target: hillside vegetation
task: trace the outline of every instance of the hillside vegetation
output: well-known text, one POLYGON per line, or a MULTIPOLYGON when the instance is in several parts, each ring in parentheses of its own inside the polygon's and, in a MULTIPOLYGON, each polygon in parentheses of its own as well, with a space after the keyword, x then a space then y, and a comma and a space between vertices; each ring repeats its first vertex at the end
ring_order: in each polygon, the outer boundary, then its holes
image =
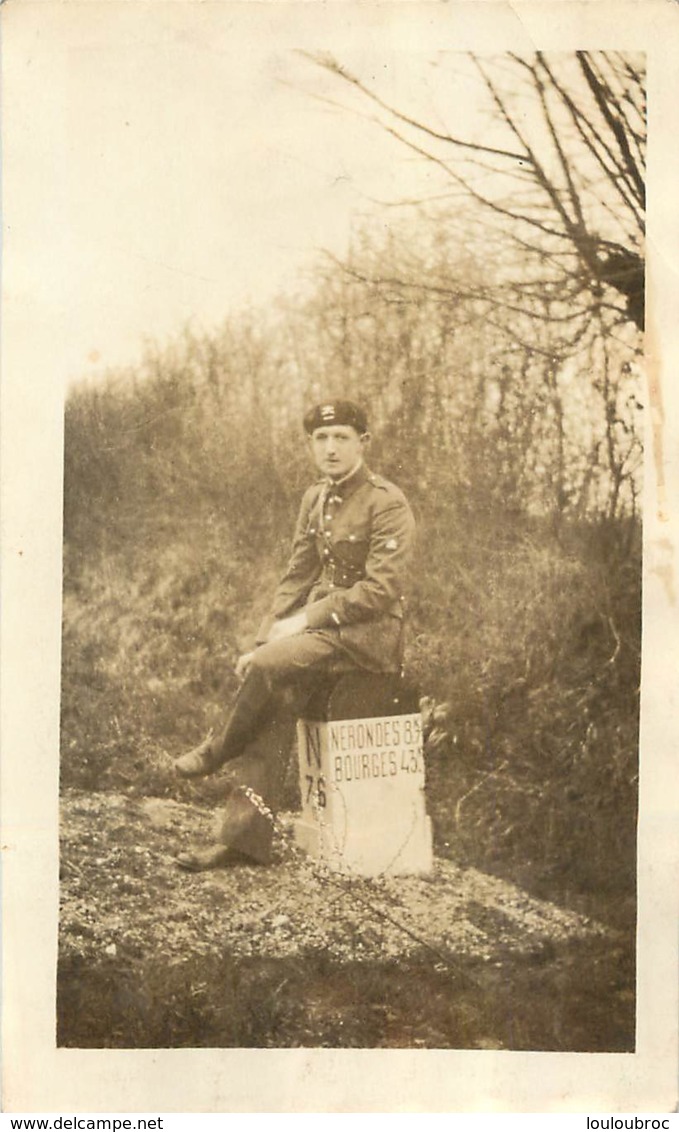
MULTIPOLYGON (((427 747, 427 788, 437 856, 495 874, 624 933, 627 995, 633 992, 641 562, 637 342, 598 344, 588 356, 557 359, 509 345, 462 301, 445 307, 421 295, 405 303, 333 267, 305 303, 281 305, 270 319, 247 311, 214 334, 186 333, 162 349, 150 349, 137 368, 98 385, 74 387, 66 404, 62 786, 65 791, 107 792, 213 805, 221 797, 219 781, 187 785, 175 781, 170 761, 220 719, 235 689, 234 664, 262 615, 286 556, 299 498, 312 473, 300 424, 303 409, 322 395, 352 396, 367 404, 373 425, 372 466, 404 487, 417 514, 419 535, 409 600, 408 675, 435 704, 438 724, 427 747)), ((286 790, 290 808, 296 803, 295 771, 290 769, 286 790)))
MULTIPOLYGON (((71 392, 66 412, 63 784, 98 788, 127 780, 140 791, 169 789, 164 762, 148 764, 149 751, 178 752, 218 719, 235 688, 233 664, 264 611, 285 557, 301 492, 312 474, 299 421, 301 408, 320 392, 315 377, 326 370, 324 389, 351 396, 384 380, 373 401, 374 440, 371 463, 406 489, 418 518, 419 539, 411 586, 407 666, 410 677, 441 707, 445 733, 428 753, 429 790, 439 852, 555 893, 605 897, 610 915, 634 892, 640 615, 640 527, 633 508, 621 506, 622 489, 584 446, 566 463, 564 414, 532 426, 530 439, 518 427, 534 407, 520 398, 524 373, 504 377, 515 408, 482 413, 472 398, 469 421, 457 419, 478 372, 450 377, 450 420, 438 410, 434 432, 425 425, 443 399, 442 385, 423 385, 415 417, 405 389, 374 361, 368 365, 364 330, 346 329, 345 353, 355 355, 359 377, 326 346, 321 365, 298 359, 299 371, 281 370, 293 316, 268 334, 252 315, 224 327, 221 336, 185 337, 146 358, 139 371, 71 392), (588 508, 575 488, 580 475, 599 486, 588 508), (547 487, 559 474, 563 485, 546 507, 547 487)), ((401 315, 395 328, 386 322, 380 352, 390 358, 403 328, 401 315)), ((408 344, 417 339, 414 313, 408 344)))

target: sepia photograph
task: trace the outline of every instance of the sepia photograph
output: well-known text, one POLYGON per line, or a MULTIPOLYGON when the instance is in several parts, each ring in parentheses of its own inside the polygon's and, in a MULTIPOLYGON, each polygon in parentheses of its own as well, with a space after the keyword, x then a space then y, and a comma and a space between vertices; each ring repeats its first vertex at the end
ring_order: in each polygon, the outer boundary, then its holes
MULTIPOLYGON (((206 4, 51 4, 8 26, 17 99, 35 64, 54 99, 43 115, 33 111, 23 145, 41 157, 25 203, 50 254, 34 300, 46 312, 32 354, 59 387, 50 422, 57 430, 59 570, 49 575, 58 645, 49 765, 56 818, 52 1010, 54 1051, 390 1051, 631 1055, 641 1052, 639 862, 643 595, 648 477, 666 507, 657 362, 650 361, 646 234, 649 55, 641 39, 553 37, 544 49, 524 33, 469 42, 426 34, 426 19, 365 12, 358 35, 345 34, 339 14, 275 34, 282 6, 206 4), (35 208, 52 176, 51 205, 35 208)), ((674 593, 672 542, 657 577, 674 593)))

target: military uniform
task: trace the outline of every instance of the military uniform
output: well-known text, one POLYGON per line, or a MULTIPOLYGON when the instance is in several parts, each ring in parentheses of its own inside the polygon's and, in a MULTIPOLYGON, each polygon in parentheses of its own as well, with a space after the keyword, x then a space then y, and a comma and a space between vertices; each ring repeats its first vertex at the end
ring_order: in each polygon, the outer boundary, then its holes
POLYGON ((223 733, 199 747, 200 773, 210 773, 228 761, 239 758, 241 779, 248 785, 233 794, 224 813, 221 842, 253 859, 268 861, 272 837, 272 818, 277 807, 282 767, 292 739, 295 719, 320 683, 332 674, 360 670, 381 673, 398 672, 401 667, 405 579, 414 541, 415 523, 403 491, 361 464, 341 481, 323 478, 307 490, 301 504, 288 566, 276 589, 270 613, 260 628, 250 665, 223 733), (271 624, 304 611, 308 627, 301 633, 268 642, 271 624))
MULTIPOLYGON (((301 647, 308 634, 322 633, 337 654, 349 659, 355 666, 378 672, 393 672, 400 668, 405 579, 413 544, 415 525, 410 508, 400 488, 362 466, 339 484, 323 480, 313 485, 303 497, 288 567, 277 588, 269 617, 260 629, 258 640, 265 641, 272 622, 304 609, 309 627, 305 633, 275 644, 301 647)), ((284 653, 278 650, 277 661, 284 663, 284 653)), ((262 645, 265 650, 274 646, 262 645)))

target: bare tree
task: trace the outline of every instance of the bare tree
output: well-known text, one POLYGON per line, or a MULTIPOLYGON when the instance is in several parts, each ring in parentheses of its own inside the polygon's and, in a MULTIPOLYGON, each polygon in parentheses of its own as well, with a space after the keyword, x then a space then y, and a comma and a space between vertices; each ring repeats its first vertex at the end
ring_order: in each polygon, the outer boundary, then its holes
MULTIPOLYGON (((492 310, 521 339, 521 316, 550 323, 560 331, 555 351, 562 356, 580 348, 594 317, 609 327, 627 323, 640 330, 644 323, 644 212, 645 94, 643 58, 619 53, 582 51, 567 55, 508 55, 493 59, 471 56, 474 71, 486 98, 487 127, 481 136, 460 136, 387 101, 373 83, 366 82, 330 55, 306 55, 360 97, 359 112, 367 114, 411 151, 440 171, 455 203, 458 224, 469 242, 474 216, 480 221, 485 254, 493 257, 496 277, 495 293, 483 292, 492 310), (458 212, 461 202, 466 205, 462 224, 458 212)), ((459 56, 450 55, 440 65, 454 70, 459 56)), ((440 288, 442 280, 427 281, 421 285, 440 288)))

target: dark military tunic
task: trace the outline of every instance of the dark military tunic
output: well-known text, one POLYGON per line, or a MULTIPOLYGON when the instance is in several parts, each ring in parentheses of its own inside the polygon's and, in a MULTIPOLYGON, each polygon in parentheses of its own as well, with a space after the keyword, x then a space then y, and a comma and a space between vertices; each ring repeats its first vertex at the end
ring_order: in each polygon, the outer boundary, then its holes
POLYGON ((270 616, 261 626, 255 651, 225 728, 213 742, 211 754, 215 766, 238 759, 233 783, 238 783, 227 802, 220 833, 223 844, 261 862, 270 860, 273 832, 273 817, 279 805, 283 768, 294 734, 294 720, 326 674, 364 669, 380 673, 397 672, 401 665, 404 581, 412 549, 415 524, 409 505, 400 489, 362 466, 340 483, 322 481, 312 486, 303 497, 288 567, 277 588, 270 616), (309 628, 297 634, 267 643, 271 623, 305 610, 309 628))
POLYGON ((333 640, 337 648, 359 666, 377 672, 397 671, 400 665, 405 580, 413 546, 415 527, 413 516, 402 490, 362 465, 339 484, 324 479, 310 487, 303 497, 287 569, 277 588, 269 617, 262 627, 258 639, 264 641, 272 620, 282 619, 305 609, 309 627, 307 632, 320 633, 333 640))

